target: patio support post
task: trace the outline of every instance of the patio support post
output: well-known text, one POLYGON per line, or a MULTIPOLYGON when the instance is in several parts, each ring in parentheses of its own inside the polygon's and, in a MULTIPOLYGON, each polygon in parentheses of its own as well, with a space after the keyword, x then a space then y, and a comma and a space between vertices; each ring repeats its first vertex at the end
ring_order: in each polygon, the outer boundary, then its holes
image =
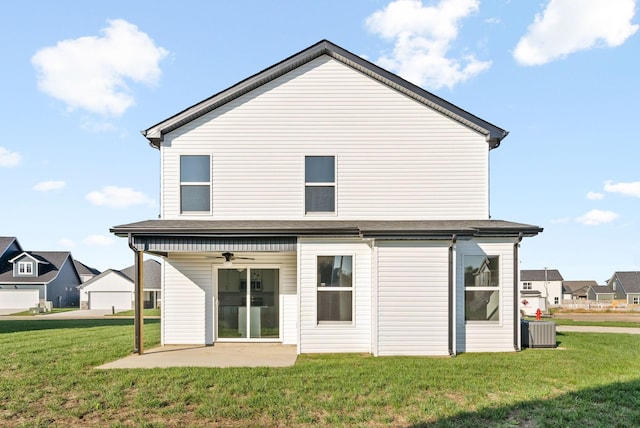
POLYGON ((143 289, 144 277, 143 252, 135 248, 131 233, 128 237, 129 242, 129 246, 134 252, 134 348, 133 353, 142 355, 144 351, 143 340, 143 316, 144 300, 143 289))
POLYGON ((139 251, 136 251, 135 256, 136 261, 135 264, 135 299, 134 323, 135 327, 135 345, 134 352, 142 356, 144 350, 143 339, 144 333, 143 322, 144 324, 143 312, 144 306, 143 283, 144 274, 143 271, 143 252, 139 251))

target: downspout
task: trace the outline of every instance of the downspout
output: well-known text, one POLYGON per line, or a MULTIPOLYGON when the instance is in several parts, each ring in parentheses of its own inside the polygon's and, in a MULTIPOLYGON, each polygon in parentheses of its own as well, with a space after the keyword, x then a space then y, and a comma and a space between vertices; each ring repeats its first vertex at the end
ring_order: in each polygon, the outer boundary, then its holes
POLYGON ((134 253, 134 348, 133 353, 142 355, 144 351, 143 346, 143 274, 143 252, 134 247, 132 234, 128 233, 128 244, 134 253))
POLYGON ((523 233, 520 232, 516 241, 514 244, 513 257, 513 303, 514 323, 513 327, 514 347, 515 351, 520 351, 519 331, 520 327, 519 297, 518 295, 519 289, 519 247, 523 237, 523 233))
POLYGON ((456 354, 454 350, 454 284, 454 249, 457 239, 457 235, 453 233, 448 249, 448 350, 450 356, 455 356, 456 354))

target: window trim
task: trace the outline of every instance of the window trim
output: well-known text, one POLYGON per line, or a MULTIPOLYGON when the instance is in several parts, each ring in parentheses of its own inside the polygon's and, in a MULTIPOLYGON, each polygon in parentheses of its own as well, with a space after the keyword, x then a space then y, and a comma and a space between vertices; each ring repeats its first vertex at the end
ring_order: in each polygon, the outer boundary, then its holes
POLYGON ((34 274, 34 265, 33 261, 19 261, 18 264, 17 270, 17 274, 23 276, 33 276, 34 274))
POLYGON ((465 295, 465 299, 463 315, 465 324, 486 325, 502 325, 502 321, 504 316, 503 309, 503 292, 502 279, 503 275, 502 268, 502 255, 498 254, 491 254, 483 253, 481 254, 464 254, 462 260, 462 269, 463 295, 465 295), (498 281, 497 286, 483 286, 485 287, 473 286, 467 287, 465 282, 464 273, 464 269, 466 265, 465 260, 466 257, 476 257, 497 258, 498 268, 498 281), (466 291, 498 291, 498 320, 468 320, 466 310, 466 291))
POLYGON ((189 153, 187 154, 183 153, 178 155, 178 180, 179 184, 178 201, 178 210, 180 215, 210 215, 213 211, 213 157, 211 153, 189 153), (191 181, 183 182, 181 178, 182 166, 182 156, 208 156, 209 160, 209 182, 199 182, 191 181), (183 204, 182 195, 183 187, 187 187, 189 186, 208 186, 209 190, 209 209, 205 211, 197 210, 184 210, 182 204, 183 204))
POLYGON ((338 158, 337 154, 305 154, 303 157, 303 181, 304 185, 303 198, 303 210, 304 216, 322 217, 323 216, 337 216, 338 212, 338 187, 337 183, 338 167, 338 158), (334 173, 333 182, 306 182, 306 159, 309 157, 333 157, 334 163, 334 173), (307 187, 333 187, 334 191, 334 211, 308 211, 306 205, 306 191, 307 187))
POLYGON ((528 281, 527 282, 523 282, 523 290, 532 290, 532 282, 528 281))
POLYGON ((314 296, 315 324, 317 327, 328 326, 335 326, 350 327, 355 326, 356 310, 355 287, 356 278, 355 267, 356 255, 353 253, 319 253, 315 254, 315 274, 318 279, 318 261, 319 257, 351 257, 351 273, 352 275, 350 287, 320 287, 316 278, 314 287, 315 291, 314 296), (351 321, 321 320, 323 321, 318 320, 318 293, 327 291, 351 291, 351 321))

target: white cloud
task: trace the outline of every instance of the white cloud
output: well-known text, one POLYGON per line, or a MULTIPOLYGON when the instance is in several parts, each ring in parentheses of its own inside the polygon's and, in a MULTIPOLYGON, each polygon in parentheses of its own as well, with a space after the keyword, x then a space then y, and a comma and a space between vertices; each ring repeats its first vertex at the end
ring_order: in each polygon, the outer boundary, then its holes
POLYGON ((605 195, 601 193, 597 192, 591 192, 591 191, 587 193, 587 199, 592 200, 601 200, 603 199, 605 195))
POLYGON ((72 240, 64 238, 61 238, 58 242, 62 247, 67 248, 71 248, 76 246, 76 243, 72 240))
POLYGON ((156 84, 161 74, 158 63, 169 54, 164 48, 156 46, 153 40, 134 25, 122 19, 108 20, 108 27, 102 30, 102 37, 90 36, 60 41, 56 46, 44 48, 35 53, 31 60, 38 73, 38 86, 40 90, 64 102, 71 111, 78 108, 106 115, 120 115, 134 104, 134 99, 127 85, 127 81, 152 85, 156 84))
POLYGON ((105 186, 102 190, 90 192, 86 196, 87 200, 97 206, 105 206, 111 208, 125 208, 134 205, 145 204, 150 205, 154 205, 154 201, 144 194, 129 188, 124 188, 113 186, 105 186))
POLYGON ((611 181, 606 181, 604 185, 604 189, 606 192, 615 193, 621 194, 626 196, 639 197, 640 199, 640 181, 632 182, 626 182, 614 183, 611 181))
POLYGON ((534 21, 528 28, 527 32, 519 41, 514 52, 514 58, 522 65, 541 65, 581 50, 590 49, 599 45, 614 47, 621 45, 638 30, 639 25, 632 25, 631 21, 635 12, 635 0, 550 0, 542 14, 536 14, 534 21))
POLYGON ((112 238, 107 236, 101 235, 90 235, 85 238, 83 242, 87 245, 90 246, 107 246, 112 244, 113 242, 112 238))
POLYGON ((33 186, 33 190, 44 192, 62 189, 67 184, 63 181, 45 181, 43 182, 37 183, 37 184, 33 186))
POLYGON ((418 85, 436 89, 446 86, 450 88, 488 69, 491 65, 491 61, 479 61, 471 53, 458 58, 447 57, 449 50, 457 38, 461 20, 467 17, 479 9, 479 0, 440 0, 435 6, 424 6, 420 0, 397 0, 390 3, 383 9, 375 12, 367 18, 365 24, 369 31, 394 42, 394 49, 390 55, 383 56, 377 61, 379 65, 395 72, 404 78, 418 85))
POLYGON ((0 167, 12 167, 16 166, 20 163, 21 159, 21 155, 16 152, 12 152, 5 148, 0 146, 0 167))
POLYGON ((620 216, 616 213, 611 211, 604 211, 595 209, 588 212, 582 216, 577 219, 578 222, 585 225, 597 225, 611 222, 617 219, 620 216))

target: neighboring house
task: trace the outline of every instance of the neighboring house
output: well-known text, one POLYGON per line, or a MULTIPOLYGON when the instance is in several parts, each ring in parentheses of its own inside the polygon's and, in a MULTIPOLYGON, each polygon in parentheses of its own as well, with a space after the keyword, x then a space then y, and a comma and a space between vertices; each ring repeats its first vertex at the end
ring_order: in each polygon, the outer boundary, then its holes
POLYGON ((94 268, 88 266, 77 260, 74 260, 74 265, 80 277, 81 282, 85 282, 100 274, 100 271, 94 268))
MULTIPOLYGON (((134 295, 134 273, 133 266, 121 270, 109 269, 78 286, 80 293, 80 308, 85 309, 105 309, 128 310, 133 309, 134 295)), ((144 262, 144 308, 157 308, 160 301, 160 262, 151 259, 144 262)))
POLYGON ((539 270, 520 270, 520 290, 525 291, 538 291, 541 297, 544 301, 545 307, 540 309, 545 310, 550 307, 560 305, 563 296, 562 287, 563 278, 559 271, 554 269, 543 269, 539 270))
POLYGON ((542 228, 489 218, 489 151, 498 147, 507 132, 329 42, 322 41, 143 131, 151 146, 159 150, 161 170, 161 218, 113 227, 111 232, 127 238, 139 261, 143 252, 164 257, 161 344, 211 344, 236 341, 275 342, 297 345, 298 353, 339 352, 365 352, 377 355, 454 355, 461 352, 496 352, 520 349, 518 249, 521 238, 538 235, 542 228))
POLYGON ((614 292, 611 286, 607 284, 603 285, 597 285, 589 287, 587 294, 587 300, 606 301, 610 301, 614 300, 614 292))
POLYGON ((26 309, 40 305, 49 305, 53 307, 79 307, 79 294, 76 287, 80 282, 80 278, 74 266, 71 253, 59 251, 55 252, 49 251, 23 251, 16 238, 0 238, 0 246, 6 246, 3 252, 0 248, 0 308, 7 309, 26 309))
POLYGON ((609 280, 607 284, 613 290, 615 299, 622 300, 624 299, 628 304, 640 304, 640 272, 636 271, 628 271, 624 272, 615 272, 609 280))
POLYGON ((593 287, 597 287, 597 282, 592 280, 588 280, 586 281, 562 281, 562 288, 563 300, 588 300, 588 290, 593 287))

